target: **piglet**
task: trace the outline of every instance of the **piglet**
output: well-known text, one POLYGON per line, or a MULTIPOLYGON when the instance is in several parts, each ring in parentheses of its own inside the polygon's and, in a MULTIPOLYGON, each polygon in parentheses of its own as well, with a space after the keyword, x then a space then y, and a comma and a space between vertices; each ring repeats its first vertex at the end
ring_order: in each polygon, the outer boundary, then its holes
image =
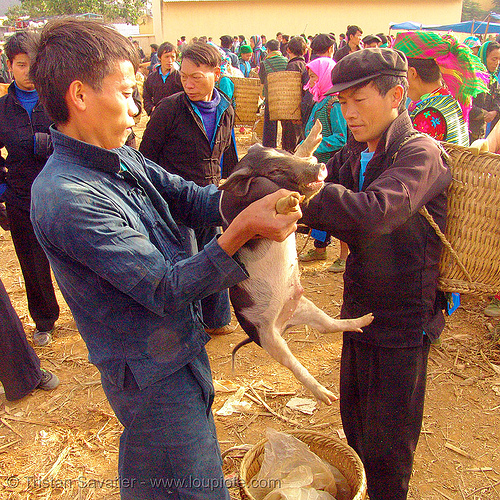
MULTIPOLYGON (((230 298, 238 321, 249 337, 237 345, 233 351, 233 358, 240 347, 253 341, 266 350, 270 356, 292 371, 295 377, 321 401, 330 404, 337 399, 335 395, 318 382, 294 356, 281 335, 287 329, 295 325, 307 324, 323 333, 347 331, 361 332, 363 327, 371 323, 373 316, 369 314, 359 318, 342 320, 331 318, 302 295, 304 290, 300 282, 298 261, 294 233, 281 243, 265 239, 253 239, 239 250, 239 258, 246 268, 250 277, 230 289, 230 298)), ((281 213, 297 209, 299 203, 305 203, 322 188, 327 174, 325 165, 312 158, 302 158, 257 144, 250 148, 247 155, 238 163, 234 172, 220 188, 224 191, 221 204, 223 216, 229 224, 241 210, 257 199, 281 188, 285 188, 298 194, 292 194, 277 203, 277 212, 281 213)))

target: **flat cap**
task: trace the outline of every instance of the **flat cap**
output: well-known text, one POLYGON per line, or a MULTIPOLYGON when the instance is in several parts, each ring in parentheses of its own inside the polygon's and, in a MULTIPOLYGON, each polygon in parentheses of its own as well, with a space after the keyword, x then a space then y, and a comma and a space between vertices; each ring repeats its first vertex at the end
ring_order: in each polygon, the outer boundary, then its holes
POLYGON ((321 33, 314 37, 311 43, 311 49, 313 53, 323 53, 327 51, 330 47, 334 45, 336 39, 332 35, 323 33, 321 33))
POLYGON ((382 39, 378 36, 369 34, 362 39, 363 44, 368 45, 368 44, 377 43, 382 43, 382 39))
POLYGON ((402 76, 407 76, 408 66, 406 56, 401 52, 397 50, 386 48, 373 48, 369 49, 364 49, 351 53, 340 60, 332 70, 331 77, 333 86, 326 94, 333 94, 349 88, 363 82, 371 80, 381 75, 402 76))

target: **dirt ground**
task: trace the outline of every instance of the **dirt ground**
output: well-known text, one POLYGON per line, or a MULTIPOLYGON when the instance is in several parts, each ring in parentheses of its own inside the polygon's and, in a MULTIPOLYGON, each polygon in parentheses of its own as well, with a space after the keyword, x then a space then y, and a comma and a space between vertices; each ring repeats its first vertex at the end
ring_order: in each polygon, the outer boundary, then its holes
MULTIPOLYGON (((38 499, 83 500, 120 498, 116 480, 119 438, 121 427, 105 399, 96 368, 88 363, 86 347, 79 335, 69 309, 57 290, 61 313, 53 343, 49 347, 35 348, 44 368, 54 371, 61 380, 60 386, 52 392, 37 391, 18 402, 6 402, 4 394, 0 394, 0 500, 31 500, 38 499)), ((422 433, 416 455, 409 499, 414 500, 499 500, 500 496, 500 340, 498 321, 486 318, 482 312, 488 297, 477 298, 465 296, 459 309, 447 321, 441 345, 431 347, 426 404, 422 433)), ((255 443, 262 438, 267 427, 284 430, 309 428, 338 437, 343 436, 338 403, 330 407, 318 405, 311 415, 287 408, 286 404, 294 396, 312 398, 289 373, 256 345, 246 346, 239 351, 235 371, 231 371, 231 349, 246 336, 239 327, 232 335, 212 339, 207 346, 215 380, 245 388, 244 401, 252 406, 228 416, 215 414, 234 393, 217 391, 213 408, 222 452, 230 450, 223 461, 227 476, 234 476, 241 460, 242 450, 232 448, 255 443)), ((285 333, 286 340, 299 359, 323 385, 338 393, 341 343, 340 335, 323 335, 304 327, 285 333)), ((328 272, 327 268, 337 256, 339 250, 337 245, 329 248, 329 261, 303 264, 302 281, 306 296, 331 315, 338 315, 342 299, 342 276, 328 272)), ((23 280, 9 234, 0 230, 0 275, 30 339, 34 326, 28 314, 23 280)), ((238 133, 241 154, 252 140, 247 128, 244 134, 238 133)), ((306 243, 306 236, 297 235, 297 246, 300 251, 306 243)), ((239 499, 238 489, 230 489, 232 498, 239 499)))

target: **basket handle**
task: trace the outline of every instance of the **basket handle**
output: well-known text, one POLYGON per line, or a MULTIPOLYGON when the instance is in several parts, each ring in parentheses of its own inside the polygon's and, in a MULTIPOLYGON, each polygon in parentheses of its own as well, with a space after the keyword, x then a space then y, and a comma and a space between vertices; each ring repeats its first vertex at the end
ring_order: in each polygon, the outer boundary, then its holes
POLYGON ((424 205, 419 211, 419 212, 428 222, 435 231, 437 235, 440 239, 443 244, 449 251, 464 274, 469 282, 472 283, 472 279, 469 273, 462 262, 456 251, 454 250, 444 234, 439 227, 424 205))

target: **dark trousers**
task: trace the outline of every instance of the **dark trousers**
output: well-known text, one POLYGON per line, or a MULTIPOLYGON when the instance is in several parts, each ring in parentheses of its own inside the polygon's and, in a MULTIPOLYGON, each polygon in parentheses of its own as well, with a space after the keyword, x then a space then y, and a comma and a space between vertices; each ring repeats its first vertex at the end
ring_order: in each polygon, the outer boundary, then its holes
POLYGON ((264 120, 263 133, 262 146, 276 148, 277 144, 277 121, 270 121, 269 108, 266 102, 264 109, 264 120))
MULTIPOLYGON (((220 328, 227 325, 231 322, 231 314, 228 288, 219 292, 215 293, 201 300, 203 319, 206 326, 211 329, 220 328)), ((205 228, 199 228, 195 230, 196 240, 199 252, 217 235, 221 233, 220 228, 214 227, 209 227, 205 228)))
POLYGON ((33 349, 27 342, 24 330, 20 320, 12 305, 2 282, 0 280, 0 380, 4 387, 7 400, 11 401, 19 399, 27 395, 37 386, 41 379, 40 361, 33 349))
POLYGON ((300 141, 304 138, 303 134, 302 125, 293 123, 290 119, 281 121, 282 127, 282 149, 283 149, 293 154, 295 150, 300 141))
POLYGON ((51 330, 59 316, 59 309, 52 282, 49 262, 34 233, 29 212, 21 209, 11 204, 6 204, 7 213, 9 218, 11 234, 15 249, 21 268, 25 283, 29 312, 39 331, 47 331, 51 330))
POLYGON ((171 375, 140 390, 128 366, 125 373, 124 388, 116 387, 102 375, 102 386, 111 406, 124 428, 120 441, 119 464, 120 491, 122 500, 229 500, 229 494, 224 482, 221 456, 211 409, 214 393, 208 357, 204 348, 198 356, 187 365, 171 375))
POLYGON ((349 445, 354 448, 360 457, 365 467, 370 500, 403 500, 407 498, 409 480, 412 472, 413 459, 421 428, 423 414, 428 356, 430 343, 425 336, 423 346, 412 348, 384 348, 356 341, 344 336, 341 361, 340 384, 340 407, 343 426, 349 445))

